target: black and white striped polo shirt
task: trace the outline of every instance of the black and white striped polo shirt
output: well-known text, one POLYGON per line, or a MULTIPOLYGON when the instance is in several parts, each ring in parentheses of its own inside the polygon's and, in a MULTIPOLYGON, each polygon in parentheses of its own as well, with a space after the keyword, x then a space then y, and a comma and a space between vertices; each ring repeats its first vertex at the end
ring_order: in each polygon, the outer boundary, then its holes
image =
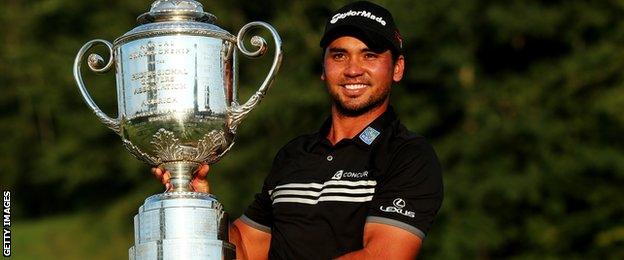
POLYGON ((247 224, 260 230, 271 233, 271 246, 269 254, 271 259, 330 259, 362 248, 364 223, 369 222, 387 224, 402 228, 421 237, 425 236, 441 204, 443 191, 440 165, 433 149, 422 137, 408 131, 399 121, 391 108, 374 121, 353 139, 343 140, 332 146, 325 137, 329 131, 330 121, 326 122, 318 133, 298 137, 282 148, 275 158, 272 169, 265 181, 263 188, 241 218, 247 224))

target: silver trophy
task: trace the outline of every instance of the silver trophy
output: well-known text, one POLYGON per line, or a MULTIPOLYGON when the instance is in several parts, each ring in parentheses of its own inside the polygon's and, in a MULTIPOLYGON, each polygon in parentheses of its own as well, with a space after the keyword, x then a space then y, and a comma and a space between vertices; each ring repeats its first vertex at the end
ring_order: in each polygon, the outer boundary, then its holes
POLYGON ((77 85, 86 103, 103 123, 120 136, 125 147, 137 158, 153 166, 160 166, 171 172, 171 187, 168 192, 148 197, 134 218, 135 245, 129 249, 129 259, 233 259, 235 254, 234 246, 228 242, 227 217, 220 203, 210 194, 192 192, 189 187, 193 172, 203 163, 211 164, 216 162, 232 147, 237 128, 241 121, 263 98, 272 83, 281 62, 281 39, 273 27, 263 22, 253 22, 246 25, 235 36, 215 25, 215 16, 203 11, 203 7, 198 1, 158 0, 152 4, 150 11, 138 17, 138 26, 115 40, 113 44, 107 41, 98 39, 87 42, 79 51, 75 59, 73 71, 77 85), (250 42, 257 49, 250 51, 244 46, 243 39, 249 30, 256 27, 264 28, 269 31, 275 43, 273 63, 266 78, 258 90, 242 106, 237 103, 237 58, 239 54, 249 57, 259 57, 267 52, 267 43, 262 37, 252 36, 250 42), (106 46, 111 55, 107 62, 98 54, 90 54, 87 59, 88 66, 94 73, 105 73, 115 66, 117 87, 118 117, 112 118, 103 113, 91 98, 82 80, 81 65, 84 55, 94 46, 99 44, 106 46))

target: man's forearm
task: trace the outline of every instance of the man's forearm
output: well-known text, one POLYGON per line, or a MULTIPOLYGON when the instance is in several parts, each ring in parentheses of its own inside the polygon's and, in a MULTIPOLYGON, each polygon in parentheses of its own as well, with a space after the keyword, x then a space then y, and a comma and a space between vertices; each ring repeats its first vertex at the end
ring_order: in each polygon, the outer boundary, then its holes
POLYGON ((236 251, 236 255, 238 259, 247 259, 241 237, 241 235, 240 231, 236 225, 232 222, 233 223, 229 223, 229 242, 235 246, 236 251))
POLYGON ((418 252, 414 254, 407 253, 400 256, 395 253, 397 252, 389 252, 389 250, 383 251, 377 250, 375 253, 365 247, 364 249, 352 252, 344 255, 337 258, 337 260, 363 260, 372 259, 370 260, 377 259, 398 259, 396 260, 405 259, 416 259, 418 252))
POLYGON ((236 246, 236 259, 268 259, 268 254, 271 237, 270 233, 265 232, 254 228, 246 224, 239 219, 238 219, 229 225, 229 241, 236 246))
POLYGON ((383 224, 373 223, 367 223, 364 228, 363 249, 346 254, 337 258, 341 260, 360 259, 395 259, 399 260, 404 259, 415 259, 418 255, 422 243, 422 239, 411 233, 400 228, 383 224))
POLYGON ((356 260, 365 259, 363 260, 370 259, 379 259, 380 256, 375 257, 375 254, 370 253, 365 247, 364 249, 352 252, 344 255, 336 259, 339 260, 356 260))

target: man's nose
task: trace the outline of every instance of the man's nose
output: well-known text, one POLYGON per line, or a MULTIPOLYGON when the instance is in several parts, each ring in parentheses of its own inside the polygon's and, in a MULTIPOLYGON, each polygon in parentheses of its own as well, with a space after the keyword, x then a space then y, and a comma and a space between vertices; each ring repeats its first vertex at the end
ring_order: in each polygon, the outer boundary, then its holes
POLYGON ((354 59, 350 59, 344 72, 345 76, 350 77, 354 77, 361 76, 364 72, 364 70, 361 63, 358 60, 354 59))

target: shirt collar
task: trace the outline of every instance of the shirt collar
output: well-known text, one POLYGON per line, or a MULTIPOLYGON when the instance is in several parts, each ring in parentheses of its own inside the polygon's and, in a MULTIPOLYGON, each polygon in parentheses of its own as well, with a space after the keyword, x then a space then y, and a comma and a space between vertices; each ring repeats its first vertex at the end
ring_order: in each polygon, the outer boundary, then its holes
MULTIPOLYGON (((342 139, 336 146, 340 145, 344 142, 350 143, 355 143, 361 146, 368 148, 374 144, 376 140, 380 139, 380 136, 386 131, 388 131, 388 127, 392 125, 393 122, 397 120, 397 117, 392 106, 388 106, 386 111, 374 120, 353 138, 351 139, 342 139)), ((331 116, 324 121, 324 122, 315 136, 315 140, 311 144, 311 148, 321 143, 331 147, 330 141, 326 139, 326 137, 331 127, 331 116)))

